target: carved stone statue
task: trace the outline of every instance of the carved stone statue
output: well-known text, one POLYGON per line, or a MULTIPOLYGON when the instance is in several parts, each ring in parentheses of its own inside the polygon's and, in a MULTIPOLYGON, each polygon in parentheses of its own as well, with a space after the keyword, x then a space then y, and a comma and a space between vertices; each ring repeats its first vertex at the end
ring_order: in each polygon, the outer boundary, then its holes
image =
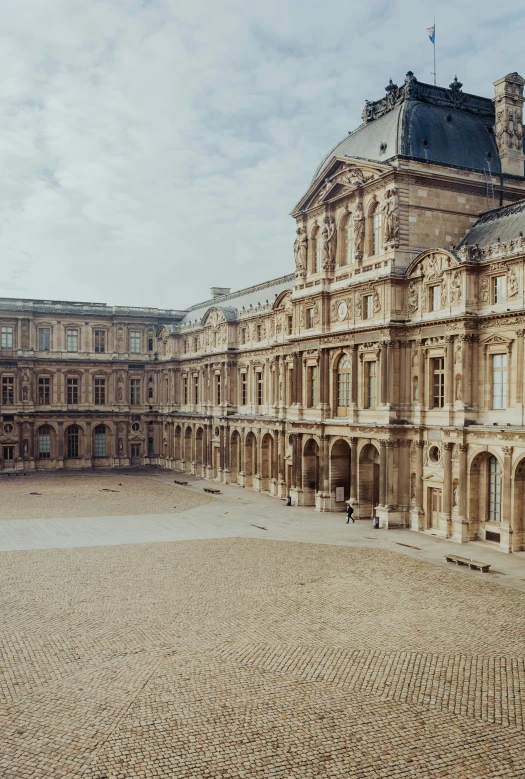
POLYGON ((383 207, 385 218, 385 248, 394 247, 399 246, 399 222, 398 203, 397 188, 395 186, 386 191, 386 199, 383 207))
POLYGON ((361 261, 363 257, 365 230, 365 218, 361 203, 359 201, 353 214, 354 234, 355 255, 357 262, 361 261))
POLYGON ((455 394, 456 400, 461 400, 462 398, 462 380, 460 375, 456 375, 456 390, 455 394))
POLYGON ((418 286, 416 282, 413 281, 409 283, 408 292, 408 309, 410 313, 414 313, 418 310, 419 306, 419 295, 418 286))
POLYGON ((511 268, 508 274, 507 279, 507 294, 508 298, 516 296, 518 292, 518 281, 516 273, 514 269, 515 268, 511 268))
POLYGON ((324 217, 324 223, 321 234, 322 238, 322 264, 323 270, 331 270, 335 267, 336 247, 336 227, 334 219, 328 216, 324 217))
POLYGON ((479 298, 480 302, 488 302, 489 296, 489 280, 487 276, 483 276, 480 281, 479 294, 479 298))
POLYGON ((450 284, 450 297, 452 303, 459 303, 461 298, 461 273, 458 271, 454 271, 456 272, 452 273, 450 284))
POLYGON ((297 230, 297 236, 294 243, 294 251, 296 267, 296 271, 298 275, 303 275, 306 273, 307 261, 307 236, 305 226, 300 226, 297 230))

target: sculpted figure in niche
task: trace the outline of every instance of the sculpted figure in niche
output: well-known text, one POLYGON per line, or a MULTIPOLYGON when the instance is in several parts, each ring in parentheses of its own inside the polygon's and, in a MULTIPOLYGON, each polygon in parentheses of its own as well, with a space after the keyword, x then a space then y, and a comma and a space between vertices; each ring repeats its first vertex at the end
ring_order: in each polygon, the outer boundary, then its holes
POLYGON ((412 398, 414 402, 418 402, 419 400, 419 396, 418 377, 414 375, 413 380, 413 398, 412 398))
POLYGON ((455 363, 457 364, 461 363, 462 359, 462 348, 460 344, 458 344, 455 349, 455 363))
POLYGON ((489 296, 489 281, 487 276, 483 276, 480 281, 479 298, 480 302, 488 302, 489 296))
POLYGON ((335 221, 327 215, 324 219, 324 223, 321 236, 322 236, 322 266, 324 270, 329 269, 335 266, 336 246, 336 228, 335 221))
POLYGON ((399 227, 398 208, 397 187, 393 187, 386 192, 386 199, 383 208, 385 215, 385 247, 390 246, 399 246, 399 227))
POLYGON ((297 236, 294 245, 294 251, 296 267, 297 274, 302 274, 306 272, 307 258, 307 236, 305 227, 301 226, 297 229, 297 236))
POLYGON ((361 203, 359 201, 353 216, 354 232, 355 258, 358 262, 362 259, 364 247, 365 227, 365 218, 361 203))
POLYGON ((452 303, 459 303, 461 296, 461 275, 459 271, 455 271, 452 275, 450 283, 450 294, 452 303))
POLYGON ((462 382, 461 375, 457 375, 456 378, 456 391, 455 395, 457 401, 462 399, 462 382))
POLYGON ((518 292, 518 281, 517 276, 515 271, 512 267, 508 273, 507 282, 507 291, 508 297, 514 297, 518 292))
POLYGON ((408 308, 410 313, 414 313, 418 310, 419 304, 419 296, 418 287, 416 282, 412 281, 409 285, 408 292, 408 308))
POLYGON ((374 313, 376 313, 380 312, 381 308, 381 303, 379 294, 377 290, 378 289, 374 289, 373 296, 373 309, 374 313))

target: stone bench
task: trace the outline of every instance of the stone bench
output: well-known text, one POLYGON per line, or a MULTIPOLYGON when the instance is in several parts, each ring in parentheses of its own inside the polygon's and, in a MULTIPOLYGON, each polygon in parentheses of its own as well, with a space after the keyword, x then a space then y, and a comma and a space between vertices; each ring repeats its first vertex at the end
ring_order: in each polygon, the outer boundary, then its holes
POLYGON ((0 471, 0 476, 9 476, 7 477, 14 476, 26 476, 28 472, 22 471, 0 471))
POLYGON ((219 489, 213 488, 206 488, 205 486, 204 490, 205 492, 213 494, 221 494, 221 492, 219 489))
POLYGON ((186 481, 174 480, 174 483, 179 485, 186 486, 188 485, 188 481, 186 481))
POLYGON ((452 562, 458 565, 466 566, 470 568, 470 569, 479 570, 484 573, 489 571, 491 565, 466 558, 460 556, 452 555, 445 555, 446 562, 452 562))

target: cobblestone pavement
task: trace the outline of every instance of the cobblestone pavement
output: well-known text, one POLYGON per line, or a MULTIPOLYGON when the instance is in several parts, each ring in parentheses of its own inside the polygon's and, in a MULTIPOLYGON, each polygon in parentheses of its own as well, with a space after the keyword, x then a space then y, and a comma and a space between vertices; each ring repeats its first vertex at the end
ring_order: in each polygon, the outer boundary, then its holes
POLYGON ((525 701, 525 597, 521 592, 387 550, 241 537, 156 543, 3 552, 0 556, 1 653, 0 776, 6 779, 161 779, 269 778, 292 779, 404 777, 470 779, 525 777, 525 735, 523 729, 525 701))
POLYGON ((136 514, 161 514, 182 512, 212 502, 213 498, 194 491, 185 490, 163 480, 153 478, 148 473, 140 474, 119 473, 115 475, 104 472, 100 474, 61 474, 41 473, 29 474, 25 477, 2 478, 0 485, 0 520, 89 517, 94 516, 122 516, 136 514))

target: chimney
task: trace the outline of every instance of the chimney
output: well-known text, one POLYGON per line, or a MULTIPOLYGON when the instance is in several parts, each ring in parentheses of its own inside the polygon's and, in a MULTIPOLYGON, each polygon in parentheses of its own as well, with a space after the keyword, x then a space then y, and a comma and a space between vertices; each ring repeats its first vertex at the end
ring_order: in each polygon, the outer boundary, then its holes
POLYGON ((524 99, 523 95, 525 80, 515 71, 494 82, 495 94, 493 101, 495 105, 495 132, 501 165, 502 173, 524 176, 525 172, 524 168, 525 156, 523 152, 523 107, 524 99))
POLYGON ((231 288, 213 287, 210 290, 212 298, 213 299, 214 299, 227 295, 231 292, 231 288))

